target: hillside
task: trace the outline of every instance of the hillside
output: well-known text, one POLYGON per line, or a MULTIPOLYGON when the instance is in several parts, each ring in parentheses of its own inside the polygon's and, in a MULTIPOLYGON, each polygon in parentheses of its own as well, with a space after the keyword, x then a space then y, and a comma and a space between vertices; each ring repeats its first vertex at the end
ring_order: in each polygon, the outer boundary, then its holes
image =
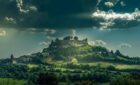
POLYGON ((52 41, 48 47, 49 48, 44 48, 42 52, 34 53, 35 54, 21 56, 18 58, 13 59, 13 57, 10 59, 1 60, 0 62, 3 63, 7 63, 11 61, 13 63, 20 63, 24 64, 29 63, 51 63, 55 62, 55 63, 59 61, 63 61, 63 63, 67 62, 68 63, 75 61, 81 63, 89 63, 97 61, 101 61, 113 63, 117 63, 132 64, 140 64, 140 58, 134 58, 127 56, 123 55, 119 50, 116 50, 115 52, 111 50, 110 52, 107 48, 99 46, 92 46, 88 44, 88 39, 79 40, 77 36, 73 37, 72 36, 68 36, 61 40, 57 38, 56 40, 52 41))

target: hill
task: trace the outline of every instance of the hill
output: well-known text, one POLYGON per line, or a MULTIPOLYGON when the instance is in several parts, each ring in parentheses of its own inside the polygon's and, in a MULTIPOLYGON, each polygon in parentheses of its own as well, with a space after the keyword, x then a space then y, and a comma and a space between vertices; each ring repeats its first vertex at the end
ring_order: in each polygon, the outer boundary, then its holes
POLYGON ((117 63, 132 64, 140 64, 140 58, 136 57, 131 57, 123 55, 119 50, 116 50, 115 52, 111 50, 110 52, 107 48, 99 46, 92 46, 88 44, 88 39, 79 40, 77 36, 73 37, 72 36, 68 36, 63 39, 59 39, 53 40, 47 48, 44 48, 42 52, 35 53, 30 55, 25 55, 21 56, 18 58, 13 59, 13 57, 10 59, 0 60, 0 63, 10 63, 8 62, 15 63, 25 64, 32 63, 39 63, 48 64, 56 63, 60 61, 64 63, 70 63, 74 62, 85 63, 89 63, 97 61, 101 61, 113 63, 117 63))

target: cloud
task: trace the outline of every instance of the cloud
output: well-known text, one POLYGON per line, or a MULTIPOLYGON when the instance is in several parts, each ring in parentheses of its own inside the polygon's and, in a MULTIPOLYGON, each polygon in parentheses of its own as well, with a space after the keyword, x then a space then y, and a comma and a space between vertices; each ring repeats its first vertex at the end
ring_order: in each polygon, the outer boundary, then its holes
MULTIPOLYGON (((70 29, 75 27, 76 28, 89 28, 94 26, 98 28, 129 28, 134 27, 140 25, 139 21, 138 20, 139 16, 135 17, 136 18, 132 20, 128 20, 129 18, 127 15, 133 16, 134 14, 133 10, 136 8, 140 9, 140 7, 139 3, 136 3, 140 0, 128 0, 130 1, 122 0, 59 0, 33 0, 0 0, 0 20, 0 26, 3 27, 8 27, 10 28, 15 27, 13 28, 17 27, 22 30, 24 29, 33 28, 43 29, 50 28, 56 29, 63 28, 68 28, 70 29), (5 17, 12 18, 16 21, 16 24, 6 23, 5 24, 3 20, 5 17), (106 19, 106 17, 108 18, 111 16, 115 16, 120 16, 118 17, 125 15, 126 17, 125 19, 120 18, 116 18, 112 17, 110 19, 106 19), (103 17, 96 16, 93 14, 97 13, 97 9, 101 10, 99 11, 101 12, 97 14, 103 15, 103 11, 105 13, 103 17), (107 11, 112 9, 113 10, 112 15, 110 11, 109 12, 107 11), (77 15, 84 15, 86 16, 77 17, 77 15)), ((10 21, 12 21, 11 18, 10 21)))
POLYGON ((30 28, 26 30, 36 32, 39 30, 36 28, 30 28))
POLYGON ((105 2, 105 5, 111 8, 112 7, 115 5, 111 2, 105 2))
POLYGON ((95 43, 95 45, 104 46, 107 44, 105 41, 101 40, 96 40, 95 43))
POLYGON ((43 32, 47 34, 55 34, 56 32, 56 30, 54 29, 44 29, 43 32))
POLYGON ((56 28, 54 29, 61 28, 73 28, 74 26, 79 27, 87 27, 88 22, 91 22, 87 19, 83 19, 85 20, 73 17, 71 16, 77 14, 81 13, 85 13, 90 11, 96 8, 96 5, 98 0, 91 0, 87 1, 83 0, 66 0, 45 0, 42 1, 38 0, 0 0, 0 18, 4 19, 5 16, 12 17, 16 20, 17 24, 16 25, 6 24, 0 21, 0 26, 5 27, 18 27, 18 29, 22 29, 20 30, 31 28, 43 28, 41 29, 50 28, 56 28), (9 11, 6 11, 7 10, 9 11))
POLYGON ((98 10, 92 14, 92 17, 98 18, 102 18, 107 21, 110 20, 120 19, 129 20, 127 21, 132 20, 136 20, 139 16, 140 18, 140 11, 135 12, 131 13, 116 13, 112 11, 107 12, 98 10))
POLYGON ((94 45, 99 46, 104 46, 108 44, 104 41, 102 40, 96 40, 94 41, 89 41, 88 44, 94 46, 94 45))
POLYGON ((5 30, 0 29, 0 37, 3 37, 7 35, 5 34, 7 34, 5 30))
POLYGON ((47 35, 52 35, 56 33, 56 30, 54 29, 45 28, 43 29, 33 28, 29 28, 25 31, 28 31, 34 33, 41 33, 47 35))
POLYGON ((56 37, 47 35, 46 38, 49 42, 50 41, 56 39, 56 37))
POLYGON ((28 13, 29 11, 29 10, 24 8, 23 1, 24 0, 16 0, 17 6, 17 7, 21 13, 28 13))
POLYGON ((132 46, 132 45, 127 43, 123 43, 119 45, 119 47, 124 48, 131 48, 132 46))
POLYGON ((102 0, 98 0, 97 3, 97 7, 101 2, 102 0))
POLYGON ((14 18, 10 17, 5 17, 4 20, 5 22, 13 24, 16 24, 16 20, 14 18))
POLYGON ((29 32, 31 34, 39 33, 37 28, 29 28, 25 30, 21 30, 24 31, 29 32))
POLYGON ((76 36, 76 30, 74 29, 70 30, 72 31, 72 36, 76 36))
POLYGON ((31 11, 37 11, 38 9, 36 6, 32 5, 24 4, 24 1, 23 3, 24 0, 16 0, 17 6, 18 9, 20 13, 25 13, 25 14, 30 12, 31 11))
POLYGON ((44 42, 40 42, 39 45, 43 45, 48 46, 49 44, 49 42, 48 42, 42 41, 44 42))
POLYGON ((126 4, 122 1, 120 2, 121 6, 126 6, 126 4))
POLYGON ((137 11, 135 11, 132 13, 118 13, 114 12, 111 10, 107 12, 99 10, 98 10, 92 14, 92 18, 96 20, 97 20, 98 24, 99 22, 99 27, 102 28, 102 27, 105 28, 127 28, 125 27, 129 28, 127 27, 132 27, 137 25, 140 24, 140 20, 139 22, 140 16, 140 10, 139 12, 137 8, 137 11), (122 23, 124 24, 121 24, 122 23))
POLYGON ((95 44, 95 41, 89 41, 88 44, 92 46, 96 45, 95 44))
POLYGON ((109 27, 113 26, 115 23, 113 22, 111 21, 113 20, 106 22, 100 22, 101 28, 100 26, 100 30, 103 30, 108 28, 109 27))
POLYGON ((29 9, 32 11, 37 11, 39 9, 35 6, 29 6, 29 9))
POLYGON ((135 8, 135 12, 140 12, 138 8, 135 8))

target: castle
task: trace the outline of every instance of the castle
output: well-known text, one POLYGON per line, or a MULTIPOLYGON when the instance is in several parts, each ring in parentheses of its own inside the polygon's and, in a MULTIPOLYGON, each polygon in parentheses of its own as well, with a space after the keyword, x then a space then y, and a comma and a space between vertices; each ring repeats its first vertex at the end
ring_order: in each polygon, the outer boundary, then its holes
POLYGON ((79 40, 77 36, 69 36, 65 37, 61 40, 57 38, 56 39, 54 42, 53 40, 49 46, 49 48, 59 48, 59 46, 62 48, 67 48, 73 46, 74 47, 78 47, 86 45, 88 45, 88 39, 87 38, 82 40, 79 40))

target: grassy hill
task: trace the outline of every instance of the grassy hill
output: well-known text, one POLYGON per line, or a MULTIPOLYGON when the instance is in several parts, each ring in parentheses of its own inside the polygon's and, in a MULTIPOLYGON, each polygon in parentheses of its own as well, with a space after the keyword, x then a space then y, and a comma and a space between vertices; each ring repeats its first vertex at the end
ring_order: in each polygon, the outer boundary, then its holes
MULTIPOLYGON (((88 44, 88 40, 87 39, 79 40, 78 37, 74 37, 68 36, 61 40, 59 39, 53 40, 47 48, 44 48, 42 52, 35 53, 30 55, 25 55, 21 56, 18 58, 13 59, 15 62, 24 64, 28 64, 32 63, 37 64, 57 64, 61 62, 61 64, 64 63, 70 63, 74 61, 78 62, 79 63, 85 63, 102 62, 106 62, 116 64, 114 63, 123 64, 135 64, 139 65, 140 63, 140 58, 138 57, 131 57, 123 55, 119 50, 113 51, 112 49, 111 51, 104 47, 94 45, 94 46, 88 44)), ((0 60, 0 63, 7 63, 11 61, 10 59, 6 59, 4 60, 0 60)))

